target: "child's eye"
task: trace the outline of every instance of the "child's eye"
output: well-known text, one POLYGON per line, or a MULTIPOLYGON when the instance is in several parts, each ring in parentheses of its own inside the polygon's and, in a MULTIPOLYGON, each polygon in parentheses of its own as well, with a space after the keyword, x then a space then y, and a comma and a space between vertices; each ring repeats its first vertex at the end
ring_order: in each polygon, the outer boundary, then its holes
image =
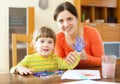
POLYGON ((44 41, 42 40, 39 42, 44 43, 44 41))
POLYGON ((53 41, 49 41, 50 45, 52 42, 53 41))

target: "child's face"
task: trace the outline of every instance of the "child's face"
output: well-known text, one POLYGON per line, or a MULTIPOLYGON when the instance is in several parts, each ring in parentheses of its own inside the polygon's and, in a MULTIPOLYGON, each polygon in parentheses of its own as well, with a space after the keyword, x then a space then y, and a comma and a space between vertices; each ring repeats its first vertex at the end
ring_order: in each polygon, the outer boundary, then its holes
POLYGON ((36 41, 36 46, 37 52, 40 54, 38 55, 47 56, 50 54, 51 54, 52 50, 53 52, 54 46, 54 40, 52 38, 48 38, 42 37, 44 38, 38 38, 37 43, 36 41))

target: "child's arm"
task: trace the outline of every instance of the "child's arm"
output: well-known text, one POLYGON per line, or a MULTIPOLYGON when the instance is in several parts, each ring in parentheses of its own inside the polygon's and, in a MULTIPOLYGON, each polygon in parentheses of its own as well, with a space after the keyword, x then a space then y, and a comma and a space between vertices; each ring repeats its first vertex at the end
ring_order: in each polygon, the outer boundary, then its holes
POLYGON ((78 64, 81 58, 80 54, 81 53, 74 51, 75 57, 76 58, 74 62, 75 63, 69 64, 65 61, 66 60, 59 57, 58 58, 58 69, 71 69, 75 68, 78 64))
POLYGON ((30 65, 27 63, 27 60, 28 56, 25 56, 25 57, 22 61, 17 64, 17 66, 13 66, 10 70, 10 73, 14 74, 12 73, 16 74, 14 73, 20 73, 18 74, 25 75, 23 74, 28 75, 26 74, 31 74, 35 71, 32 69, 30 69, 26 68, 30 65))

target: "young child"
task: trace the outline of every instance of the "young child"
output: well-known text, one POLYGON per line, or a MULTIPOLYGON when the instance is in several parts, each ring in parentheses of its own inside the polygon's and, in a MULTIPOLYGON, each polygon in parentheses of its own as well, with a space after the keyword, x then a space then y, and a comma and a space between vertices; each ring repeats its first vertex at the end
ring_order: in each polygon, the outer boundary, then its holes
POLYGON ((44 71, 49 70, 65 69, 74 69, 72 68, 76 67, 80 60, 80 54, 82 54, 75 51, 74 53, 76 53, 76 61, 72 64, 71 65, 66 63, 64 59, 62 59, 58 56, 53 53, 54 48, 55 44, 56 36, 55 37, 55 32, 51 29, 47 27, 41 27, 41 28, 36 30, 33 35, 33 40, 32 42, 35 49, 37 53, 36 53, 29 55, 25 56, 25 58, 15 66, 11 68, 10 73, 18 73, 22 75, 26 75, 35 73, 36 72, 44 71))

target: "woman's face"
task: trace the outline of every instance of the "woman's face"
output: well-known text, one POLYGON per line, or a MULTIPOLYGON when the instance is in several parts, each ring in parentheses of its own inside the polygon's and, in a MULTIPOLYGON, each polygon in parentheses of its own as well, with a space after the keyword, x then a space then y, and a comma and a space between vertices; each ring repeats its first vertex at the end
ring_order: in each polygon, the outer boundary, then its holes
POLYGON ((58 26, 62 32, 68 35, 74 35, 72 34, 76 33, 78 26, 78 20, 77 19, 73 14, 66 10, 62 11, 62 12, 58 14, 57 18, 56 22, 57 21, 58 26))
POLYGON ((38 38, 37 42, 36 43, 36 49, 39 55, 45 56, 46 58, 50 53, 51 55, 52 50, 53 52, 54 46, 54 40, 52 38, 48 38, 44 37, 42 38, 38 38))

